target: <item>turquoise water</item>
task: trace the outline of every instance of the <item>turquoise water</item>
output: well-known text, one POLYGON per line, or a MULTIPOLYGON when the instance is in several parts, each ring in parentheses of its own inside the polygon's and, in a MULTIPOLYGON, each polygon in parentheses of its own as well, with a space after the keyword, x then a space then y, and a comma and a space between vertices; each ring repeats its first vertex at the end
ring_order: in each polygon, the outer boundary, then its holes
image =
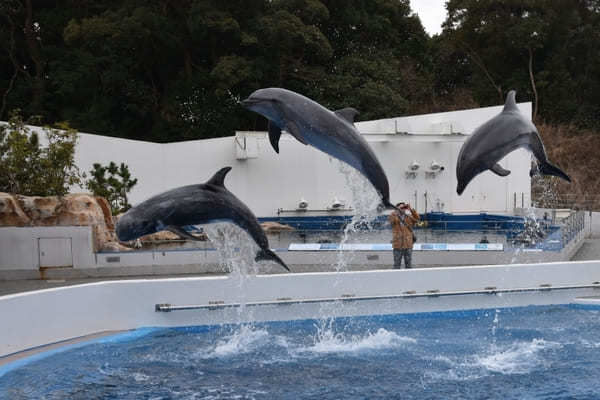
POLYGON ((418 399, 600 399, 600 310, 596 308, 578 308, 571 306, 544 306, 508 309, 349 318, 237 325, 147 330, 124 340, 97 342, 51 355, 7 372, 0 378, 0 397, 8 399, 369 399, 377 398, 418 399))

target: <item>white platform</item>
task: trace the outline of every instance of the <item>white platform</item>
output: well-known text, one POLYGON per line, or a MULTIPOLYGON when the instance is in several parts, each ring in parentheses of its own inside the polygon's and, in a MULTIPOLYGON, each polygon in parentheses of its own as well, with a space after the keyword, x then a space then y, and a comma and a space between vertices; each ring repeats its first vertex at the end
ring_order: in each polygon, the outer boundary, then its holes
POLYGON ((404 313, 571 303, 577 298, 600 295, 600 261, 560 263, 374 271, 335 273, 311 273, 249 276, 243 282, 236 276, 142 280, 110 281, 9 295, 0 297, 0 312, 4 329, 0 329, 0 356, 6 355, 37 346, 108 330, 127 330, 143 327, 200 325, 254 321, 289 320, 321 317, 326 304, 335 304, 327 308, 332 316, 344 316, 404 313), (173 306, 194 306, 188 311, 156 312, 156 304, 169 304, 173 306), (243 309, 236 307, 240 303, 255 303, 243 309))

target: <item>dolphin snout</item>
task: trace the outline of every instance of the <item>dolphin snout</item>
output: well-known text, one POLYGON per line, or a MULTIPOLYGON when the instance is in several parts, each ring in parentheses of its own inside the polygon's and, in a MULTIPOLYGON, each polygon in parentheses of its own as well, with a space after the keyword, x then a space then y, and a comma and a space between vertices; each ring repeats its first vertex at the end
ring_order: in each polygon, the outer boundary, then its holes
POLYGON ((251 107, 251 106, 260 102, 260 100, 250 98, 246 98, 248 99, 243 100, 239 103, 243 104, 241 105, 247 108, 251 107))
POLYGON ((117 236, 120 241, 127 241, 131 240, 132 235, 130 227, 126 222, 122 221, 119 220, 116 225, 115 230, 115 232, 117 236))
POLYGON ((126 215, 121 216, 117 222, 115 228, 115 232, 119 240, 123 242, 133 240, 141 236, 143 236, 143 232, 141 232, 141 224, 129 215, 125 214, 126 215))

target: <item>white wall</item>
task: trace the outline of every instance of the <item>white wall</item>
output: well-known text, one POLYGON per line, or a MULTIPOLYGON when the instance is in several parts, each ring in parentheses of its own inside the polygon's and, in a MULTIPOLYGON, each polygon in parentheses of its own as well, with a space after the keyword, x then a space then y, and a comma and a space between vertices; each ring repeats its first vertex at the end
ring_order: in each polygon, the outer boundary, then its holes
POLYGON ((600 238, 600 212, 586 212, 586 222, 587 226, 586 231, 590 237, 595 238, 600 238))
MULTIPOLYGON (((125 162, 138 182, 129 197, 133 205, 159 193, 179 186, 204 182, 222 166, 232 166, 233 170, 226 180, 226 186, 252 209, 258 217, 275 216, 278 209, 295 209, 301 197, 308 201, 310 209, 326 209, 335 197, 351 202, 352 195, 340 170, 339 162, 312 147, 303 145, 285 133, 280 140, 280 154, 276 154, 269 142, 265 132, 237 132, 239 142, 246 140, 249 158, 238 159, 240 151, 234 137, 161 144, 120 139, 80 133, 75 160, 82 171, 90 171, 93 163, 125 162)), ((513 206, 513 192, 525 193, 528 204, 530 196, 530 155, 524 149, 509 154, 500 164, 514 172, 504 179, 487 171, 475 178, 460 198, 456 193, 456 160, 463 141, 476 127, 501 111, 503 106, 364 122, 356 124, 377 155, 388 177, 392 202, 407 201, 417 205, 418 212, 425 212, 425 196, 427 196, 427 211, 511 213, 513 206), (425 172, 433 160, 445 165, 445 170, 434 179, 426 179, 425 172), (422 166, 414 180, 405 178, 405 172, 411 161, 418 161, 422 166), (395 134, 396 130, 410 134, 395 134)), ((519 104, 524 115, 531 115, 531 103, 519 104)))
POLYGON ((252 308, 252 312, 240 313, 234 308, 193 310, 169 312, 154 312, 155 304, 169 303, 176 306, 195 305, 207 305, 211 302, 237 303, 242 302, 275 302, 284 297, 293 301, 369 297, 374 299, 353 301, 347 306, 330 307, 335 316, 381 314, 520 306, 534 304, 563 304, 577 301, 575 297, 590 296, 597 292, 600 279, 600 261, 581 262, 469 267, 354 272, 344 273, 318 273, 251 276, 246 278, 241 291, 239 278, 227 276, 217 277, 110 281, 0 296, 0 313, 3 325, 11 329, 0 329, 0 356, 37 346, 103 331, 132 329, 142 327, 204 325, 230 322, 287 320, 322 317, 323 307, 319 303, 261 306, 252 308), (410 292, 419 295, 426 295, 432 291, 441 296, 420 298, 406 297, 377 299, 377 297, 402 296, 410 292), (584 289, 538 290, 548 284, 553 289, 569 286, 588 286, 584 289), (524 289, 523 293, 490 293, 489 286, 499 291, 524 289), (458 294, 471 291, 483 293, 478 296, 462 296, 458 294))
POLYGON ((87 268, 95 266, 96 263, 93 251, 92 232, 91 227, 86 226, 83 227, 0 227, 0 271, 23 270, 33 270, 38 271, 40 264, 39 240, 44 238, 53 239, 66 238, 71 239, 72 249, 72 267, 87 268))
MULTIPOLYGON (((413 116, 392 118, 370 121, 364 121, 356 123, 357 128, 364 134, 368 135, 373 134, 382 134, 402 132, 421 135, 435 135, 457 133, 469 135, 481 124, 496 115, 502 110, 503 106, 492 106, 475 109, 471 109, 440 113, 426 114, 413 116)), ((518 103, 517 105, 520 111, 529 119, 532 114, 532 102, 518 103)))

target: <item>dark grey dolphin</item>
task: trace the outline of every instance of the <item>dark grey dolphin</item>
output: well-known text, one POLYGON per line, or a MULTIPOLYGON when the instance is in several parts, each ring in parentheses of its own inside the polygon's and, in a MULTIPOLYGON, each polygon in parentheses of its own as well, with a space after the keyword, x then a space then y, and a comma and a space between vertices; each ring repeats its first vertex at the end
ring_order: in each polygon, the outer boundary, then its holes
POLYGON ((352 166, 365 176, 376 189, 382 200, 382 204, 387 208, 395 208, 389 201, 389 185, 385 173, 373 151, 357 130, 353 123, 358 111, 352 108, 347 108, 333 112, 310 99, 295 92, 280 88, 267 88, 255 91, 242 103, 245 107, 262 115, 269 119, 269 139, 275 151, 279 153, 278 145, 282 130, 285 130, 305 145, 309 144, 322 151, 352 166))
POLYGON ((224 178, 232 167, 224 167, 205 183, 180 187, 154 196, 132 208, 119 218, 116 227, 116 233, 120 241, 130 241, 145 235, 164 230, 169 230, 179 235, 194 240, 198 240, 184 230, 183 226, 225 221, 233 223, 246 231, 253 239, 260 248, 254 260, 273 260, 289 271, 285 263, 274 253, 269 248, 268 239, 251 210, 228 190, 224 187, 224 178))
POLYGON ((474 177, 488 169, 500 176, 507 176, 511 172, 501 167, 498 163, 505 156, 515 150, 522 147, 531 151, 537 160, 539 170, 542 174, 558 176, 570 182, 570 177, 557 167, 549 163, 544 146, 537 130, 533 123, 525 118, 516 105, 515 98, 516 92, 512 89, 508 94, 502 112, 478 127, 464 142, 459 153, 456 169, 458 183, 457 192, 460 196, 467 185, 474 177))

